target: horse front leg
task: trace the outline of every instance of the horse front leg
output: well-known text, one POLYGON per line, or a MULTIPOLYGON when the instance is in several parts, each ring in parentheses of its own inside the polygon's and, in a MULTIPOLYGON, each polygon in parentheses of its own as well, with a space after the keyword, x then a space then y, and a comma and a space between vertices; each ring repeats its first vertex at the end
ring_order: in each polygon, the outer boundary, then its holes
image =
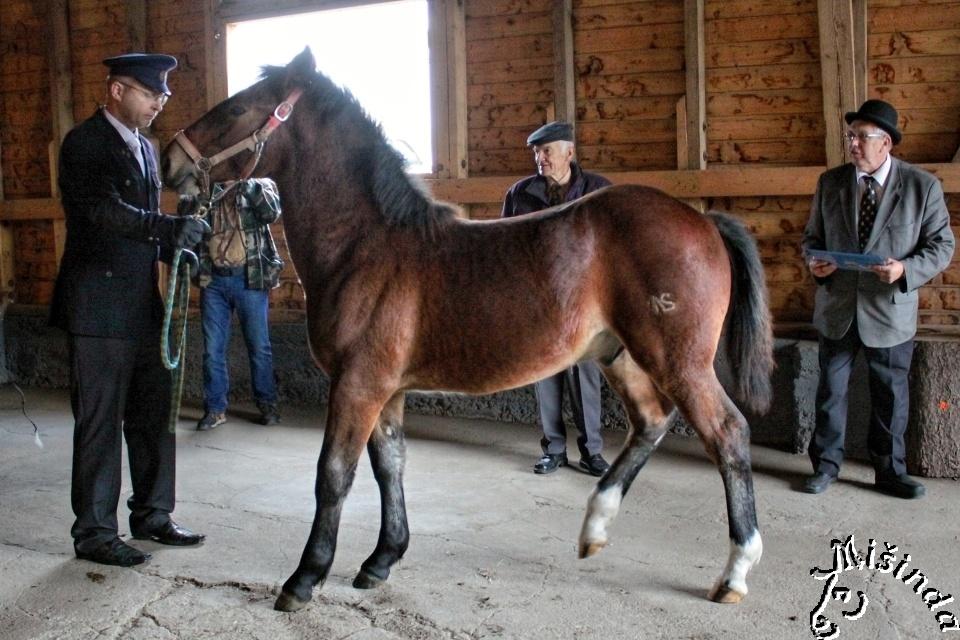
POLYGON ((311 599, 313 588, 326 580, 334 558, 339 524, 343 503, 352 484, 360 454, 370 435, 383 404, 369 398, 377 396, 368 390, 351 390, 341 383, 334 382, 331 386, 331 398, 324 440, 318 462, 315 490, 316 510, 310 534, 297 569, 286 581, 273 607, 281 611, 295 611, 304 607, 311 599))
POLYGON ((403 555, 409 543, 409 534, 403 488, 403 476, 406 454, 402 427, 404 404, 404 393, 397 393, 387 404, 381 413, 380 419, 369 440, 367 447, 373 470, 381 495, 381 523, 378 541, 375 549, 362 565, 353 582, 355 588, 367 589, 378 586, 388 578, 391 568, 403 555))
POLYGON ((622 501, 636 476, 645 464, 662 439, 667 429, 672 409, 670 402, 658 392, 647 375, 625 351, 608 367, 604 367, 603 371, 608 381, 621 398, 630 422, 630 433, 624 446, 609 470, 599 481, 589 497, 586 513, 579 538, 578 551, 579 558, 586 558, 597 553, 608 544, 608 527, 617 514, 622 501))

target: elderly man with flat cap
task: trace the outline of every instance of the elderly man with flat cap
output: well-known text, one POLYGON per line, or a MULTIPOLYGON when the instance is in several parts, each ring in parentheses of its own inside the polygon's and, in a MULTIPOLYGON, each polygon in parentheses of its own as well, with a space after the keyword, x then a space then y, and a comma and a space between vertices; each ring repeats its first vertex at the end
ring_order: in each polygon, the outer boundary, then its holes
MULTIPOLYGON (((569 394, 574 421, 580 433, 577 441, 580 452, 580 468, 594 476, 602 476, 610 467, 602 456, 600 374, 598 365, 586 360, 535 384, 543 436, 541 440, 543 455, 533 467, 536 474, 548 474, 567 464, 566 433, 561 411, 564 387, 569 394)), ((538 173, 515 183, 506 194, 501 217, 511 217, 531 213, 571 201, 611 184, 605 177, 583 171, 576 161, 573 128, 569 123, 557 121, 546 124, 535 131, 527 139, 527 145, 532 149, 538 173)))
POLYGON ((804 482, 803 491, 816 494, 825 491, 837 478, 844 455, 848 381, 856 354, 863 350, 868 367, 871 406, 868 437, 869 454, 875 470, 875 489, 906 500, 924 496, 924 486, 906 474, 904 436, 909 412, 908 381, 918 314, 918 288, 949 266, 955 243, 941 185, 933 175, 891 156, 891 148, 901 141, 897 111, 889 103, 873 99, 845 115, 850 163, 827 171, 820 177, 803 240, 803 248, 858 254, 871 254, 881 261, 864 271, 843 269, 833 260, 808 258, 808 266, 817 284, 813 322, 819 333, 820 376, 816 399, 816 424, 809 451, 815 473, 804 482))
POLYGON ((205 537, 179 526, 170 517, 175 501, 175 435, 168 430, 172 379, 160 360, 160 334, 163 312, 157 281, 157 260, 171 258, 174 249, 194 247, 205 233, 205 223, 195 219, 166 215, 159 211, 161 183, 156 150, 139 129, 149 127, 168 99, 167 73, 178 64, 174 56, 137 53, 107 59, 106 104, 67 134, 61 147, 59 182, 67 229, 65 246, 51 307, 51 324, 67 331, 70 363, 71 402, 75 420, 72 478, 72 506, 76 519, 71 530, 77 558, 110 565, 131 566, 145 562, 149 556, 118 538, 117 510, 121 488, 122 439, 126 439, 132 488, 129 523, 132 536, 169 545, 195 545, 205 537))

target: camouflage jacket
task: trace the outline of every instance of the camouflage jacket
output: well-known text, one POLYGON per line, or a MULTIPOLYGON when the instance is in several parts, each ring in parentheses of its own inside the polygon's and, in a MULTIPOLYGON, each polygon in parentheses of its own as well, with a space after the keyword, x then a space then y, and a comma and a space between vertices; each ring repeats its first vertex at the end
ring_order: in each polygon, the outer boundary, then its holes
MULTIPOLYGON (((251 179, 238 183, 215 183, 211 196, 215 201, 214 207, 235 207, 245 249, 245 265, 246 287, 250 289, 271 289, 279 286, 279 275, 285 265, 276 248, 269 225, 281 217, 281 206, 276 184, 270 179, 251 179), (215 199, 228 188, 228 193, 219 200, 215 199)), ((209 243, 205 241, 200 244, 197 252, 200 265, 196 280, 200 287, 207 287, 213 276, 213 258, 210 251, 209 243)), ((212 224, 216 211, 212 210, 206 213, 207 221, 212 224)))

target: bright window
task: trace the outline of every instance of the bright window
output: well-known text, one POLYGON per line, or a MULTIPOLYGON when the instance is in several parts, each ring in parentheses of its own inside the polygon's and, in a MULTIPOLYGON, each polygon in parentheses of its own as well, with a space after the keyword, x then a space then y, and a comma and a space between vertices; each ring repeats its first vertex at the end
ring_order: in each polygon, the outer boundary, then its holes
POLYGON ((232 95, 257 81, 262 65, 285 65, 307 45, 311 48, 319 70, 353 94, 371 117, 380 123, 389 141, 408 160, 408 170, 415 173, 430 173, 433 164, 431 119, 427 0, 398 0, 387 2, 227 24, 226 34, 228 93, 232 95))

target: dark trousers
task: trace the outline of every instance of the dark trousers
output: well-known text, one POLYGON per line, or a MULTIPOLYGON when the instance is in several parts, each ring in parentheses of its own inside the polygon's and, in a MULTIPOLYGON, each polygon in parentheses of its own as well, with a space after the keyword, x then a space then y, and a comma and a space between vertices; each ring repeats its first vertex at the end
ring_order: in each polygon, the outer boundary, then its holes
POLYGON ((168 430, 171 384, 170 374, 161 364, 158 333, 141 339, 122 339, 71 335, 69 339, 71 392, 71 402, 75 420, 71 500, 76 519, 71 530, 77 551, 87 551, 118 536, 117 509, 121 489, 122 435, 126 438, 133 494, 128 501, 131 527, 152 528, 165 522, 174 508, 175 458, 175 436, 168 430))
POLYGON ((816 425, 809 451, 814 470, 836 476, 844 458, 844 442, 848 403, 848 383, 856 355, 862 348, 868 366, 871 407, 869 423, 868 446, 870 457, 878 475, 906 474, 904 437, 909 411, 909 390, 908 377, 913 351, 913 339, 886 349, 863 346, 855 323, 843 338, 835 341, 820 335, 819 344, 820 375, 816 399, 816 425))
POLYGON ((582 362, 568 369, 536 383, 535 388, 543 433, 541 443, 544 453, 557 454, 566 452, 566 431, 562 416, 562 403, 564 387, 568 391, 575 423, 580 433, 577 442, 582 457, 602 453, 602 439, 600 434, 601 394, 600 370, 594 362, 582 362))

